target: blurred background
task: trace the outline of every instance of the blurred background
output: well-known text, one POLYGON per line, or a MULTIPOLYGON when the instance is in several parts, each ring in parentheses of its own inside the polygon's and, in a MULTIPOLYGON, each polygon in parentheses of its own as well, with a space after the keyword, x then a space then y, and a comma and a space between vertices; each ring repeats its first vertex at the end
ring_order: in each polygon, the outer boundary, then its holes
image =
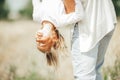
MULTIPOLYGON (((32 4, 31 0, 0 0, 0 80, 73 80, 72 71, 71 60, 71 56, 68 56, 62 60, 61 59, 61 64, 59 68, 55 73, 54 69, 52 67, 48 67, 46 64, 45 56, 36 49, 36 45, 34 36, 36 31, 39 29, 40 24, 33 21, 32 20, 32 4)), ((102 71, 104 78, 104 80, 120 80, 120 35, 120 0, 113 0, 114 5, 115 7, 116 13, 118 20, 118 22, 114 33, 107 51, 105 58, 104 67, 103 65, 102 71)))

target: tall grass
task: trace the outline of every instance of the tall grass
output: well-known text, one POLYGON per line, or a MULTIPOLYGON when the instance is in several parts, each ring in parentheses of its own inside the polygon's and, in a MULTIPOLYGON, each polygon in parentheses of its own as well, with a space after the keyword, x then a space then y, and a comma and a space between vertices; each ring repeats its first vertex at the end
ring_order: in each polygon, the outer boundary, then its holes
MULTIPOLYGON (((6 76, 0 76, 0 80, 46 80, 46 78, 39 75, 35 72, 34 71, 30 72, 28 73, 30 74, 27 74, 22 77, 21 78, 18 74, 17 76, 16 70, 17 72, 17 67, 13 65, 10 65, 9 68, 9 70, 6 74, 6 76)), ((53 79, 48 79, 51 80, 53 79)))
POLYGON ((119 16, 120 16, 120 0, 112 0, 115 7, 116 15, 119 16))
POLYGON ((104 80, 120 80, 120 60, 119 57, 116 61, 114 66, 112 67, 108 67, 103 69, 104 80))
POLYGON ((19 12, 22 16, 27 18, 32 19, 32 13, 33 9, 32 4, 32 0, 30 0, 26 8, 24 9, 19 11, 19 12))
POLYGON ((0 20, 3 19, 7 19, 8 17, 9 10, 5 8, 5 4, 4 6, 5 0, 0 0, 0 20))

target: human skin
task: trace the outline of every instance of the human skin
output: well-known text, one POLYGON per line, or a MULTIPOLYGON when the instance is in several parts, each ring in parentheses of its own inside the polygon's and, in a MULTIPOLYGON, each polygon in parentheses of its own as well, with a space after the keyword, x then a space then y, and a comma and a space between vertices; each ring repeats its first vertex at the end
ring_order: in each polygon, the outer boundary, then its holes
POLYGON ((68 14, 75 11, 75 1, 73 0, 63 0, 63 1, 65 8, 66 13, 68 14))
POLYGON ((39 50, 44 53, 48 52, 52 49, 51 48, 55 43, 58 39, 58 37, 55 31, 55 27, 54 26, 51 22, 47 21, 44 21, 42 24, 42 26, 43 28, 39 30, 36 34, 36 41, 38 50, 39 50), (46 31, 45 29, 46 29, 50 29, 46 31), (47 27, 46 25, 47 23, 47 27), (50 28, 48 28, 48 27, 49 27, 50 28))
MULTIPOLYGON (((49 52, 51 48, 55 43, 58 39, 57 33, 55 31, 55 27, 51 22, 47 21, 43 21, 42 25, 43 27, 40 32, 39 30, 36 35, 36 41, 38 50, 42 51, 43 53, 48 52, 49 52), (47 27, 43 25, 48 24, 50 28, 48 29, 51 29, 49 33, 48 31, 48 33, 45 37, 44 35, 44 32, 42 32, 42 29, 47 29, 44 27, 47 27)), ((66 14, 68 14, 75 11, 75 1, 73 0, 65 0, 63 1, 65 8, 66 14)))

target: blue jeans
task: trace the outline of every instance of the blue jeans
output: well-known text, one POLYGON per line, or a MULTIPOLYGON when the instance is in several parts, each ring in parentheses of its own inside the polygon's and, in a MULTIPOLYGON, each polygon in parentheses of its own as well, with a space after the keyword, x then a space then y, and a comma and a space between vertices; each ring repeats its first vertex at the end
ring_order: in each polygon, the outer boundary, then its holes
POLYGON ((71 50, 72 56, 72 60, 73 68, 74 76, 75 80, 102 80, 102 77, 100 71, 102 65, 104 61, 104 56, 110 40, 112 35, 113 31, 107 34, 104 38, 99 41, 99 42, 94 48, 87 52, 80 52, 79 45, 80 47, 79 42, 79 33, 78 28, 76 23, 74 30, 72 41, 72 52, 71 50))

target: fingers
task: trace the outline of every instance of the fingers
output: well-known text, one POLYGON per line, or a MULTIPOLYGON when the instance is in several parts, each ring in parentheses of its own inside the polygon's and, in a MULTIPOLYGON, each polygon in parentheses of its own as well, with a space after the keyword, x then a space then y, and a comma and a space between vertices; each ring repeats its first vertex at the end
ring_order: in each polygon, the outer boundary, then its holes
POLYGON ((36 38, 36 42, 43 43, 43 44, 49 41, 50 39, 50 37, 43 37, 39 38, 36 38))
POLYGON ((42 52, 44 53, 49 51, 51 50, 45 47, 37 46, 37 49, 42 52))
POLYGON ((58 36, 56 31, 54 30, 52 30, 50 34, 46 36, 44 35, 43 30, 42 32, 41 30, 37 32, 35 36, 36 37, 36 41, 38 50, 43 52, 46 53, 44 52, 49 52, 51 50, 51 46, 52 48, 58 39, 58 36))
POLYGON ((48 48, 47 49, 53 45, 53 40, 51 38, 47 37, 43 37, 41 38, 36 40, 37 44, 37 47, 38 45, 40 49, 44 47, 44 48, 48 48))
POLYGON ((42 53, 46 52, 46 48, 42 47, 41 44, 40 45, 37 41, 37 49, 42 52, 44 52, 42 53))
POLYGON ((44 43, 48 41, 50 39, 50 35, 45 36, 44 32, 43 34, 41 30, 40 29, 37 33, 36 31, 35 39, 36 37, 36 42, 44 43))
POLYGON ((50 51, 52 46, 52 42, 45 43, 45 44, 37 42, 37 46, 38 50, 43 52, 46 53, 44 52, 49 52, 50 51))
POLYGON ((39 31, 41 30, 37 31, 35 35, 36 41, 36 42, 40 42, 44 43, 45 41, 44 42, 45 38, 43 38, 43 33, 41 32, 39 31))
POLYGON ((43 36, 43 33, 39 31, 37 31, 35 35, 35 38, 39 38, 43 36))

